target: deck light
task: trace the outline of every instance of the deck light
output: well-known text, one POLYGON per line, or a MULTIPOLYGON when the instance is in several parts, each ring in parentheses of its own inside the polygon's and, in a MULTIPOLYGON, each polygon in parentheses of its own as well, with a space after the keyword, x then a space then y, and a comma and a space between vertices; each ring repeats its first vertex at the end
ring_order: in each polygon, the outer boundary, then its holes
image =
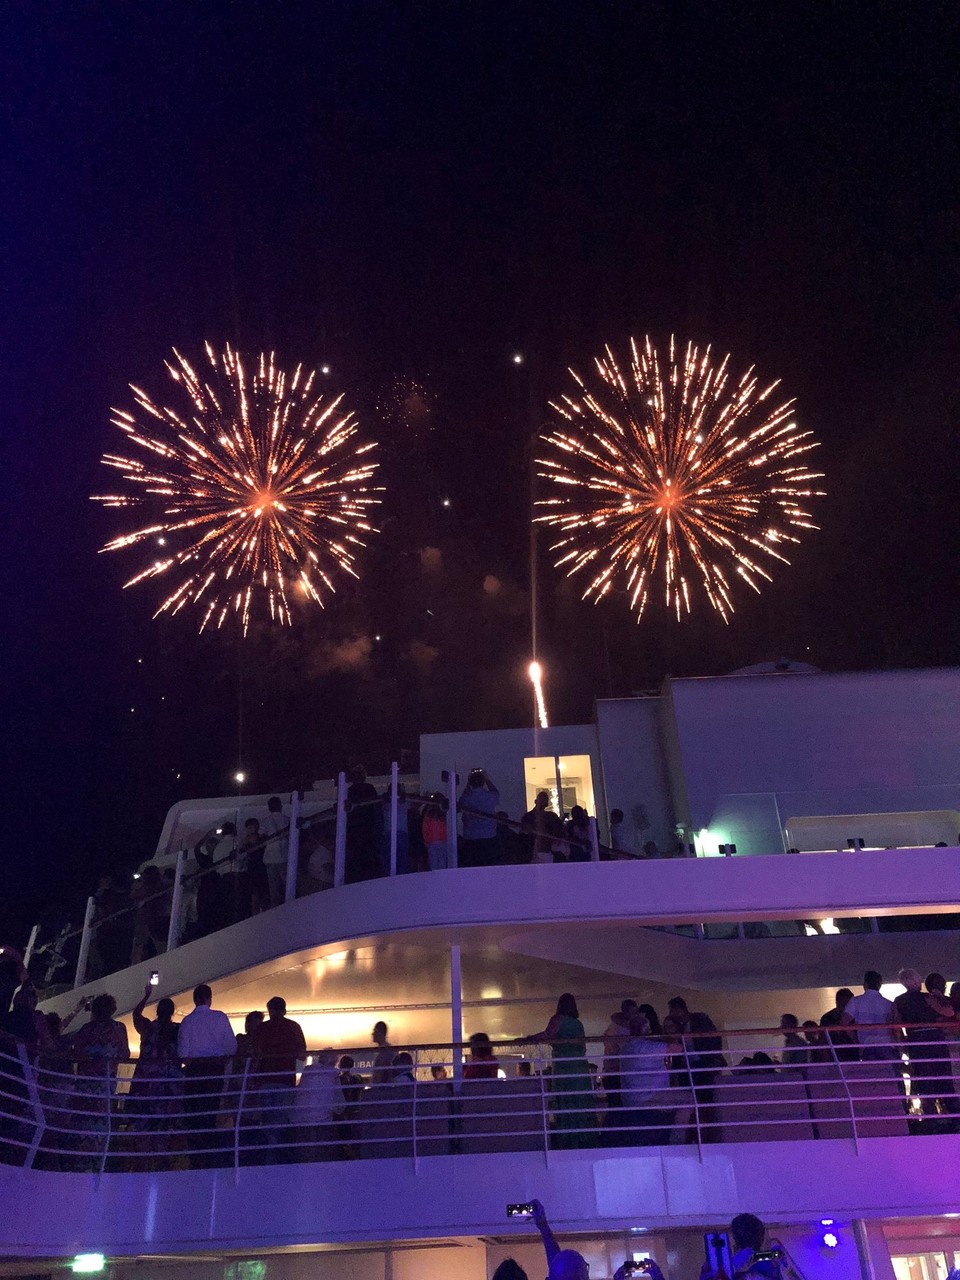
POLYGON ((70 1264, 71 1271, 76 1274, 93 1274, 102 1272, 105 1268, 106 1262, 105 1256, 101 1253, 84 1253, 75 1255, 70 1264))

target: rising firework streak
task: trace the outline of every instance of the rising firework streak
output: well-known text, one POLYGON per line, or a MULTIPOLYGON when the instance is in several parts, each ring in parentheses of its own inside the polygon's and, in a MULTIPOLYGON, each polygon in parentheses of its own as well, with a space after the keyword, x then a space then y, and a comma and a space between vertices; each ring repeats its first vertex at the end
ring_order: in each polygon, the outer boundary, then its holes
POLYGON ((549 728, 542 683, 542 668, 539 662, 534 661, 530 663, 528 670, 534 690, 538 721, 541 728, 549 728))

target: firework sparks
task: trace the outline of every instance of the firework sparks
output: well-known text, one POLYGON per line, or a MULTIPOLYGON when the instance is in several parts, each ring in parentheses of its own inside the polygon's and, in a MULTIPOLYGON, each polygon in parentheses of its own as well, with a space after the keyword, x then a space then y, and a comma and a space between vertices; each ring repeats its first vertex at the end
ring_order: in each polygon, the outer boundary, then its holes
POLYGON ((313 392, 315 375, 298 366, 291 375, 278 368, 272 356, 260 355, 251 377, 240 356, 229 347, 219 356, 206 344, 207 367, 198 373, 176 349, 165 367, 184 400, 185 408, 168 407, 132 385, 138 414, 114 409, 111 420, 133 446, 127 454, 105 453, 101 462, 119 472, 132 491, 93 497, 105 505, 147 512, 141 527, 112 539, 101 549, 150 548, 151 560, 124 585, 161 578, 170 588, 156 612, 175 614, 192 605, 200 610, 200 631, 210 623, 220 627, 231 611, 239 615, 245 632, 253 610, 261 605, 276 622, 291 623, 291 592, 322 605, 339 570, 357 577, 355 555, 373 529, 366 517, 380 497, 371 482, 378 464, 369 457, 375 443, 357 443, 355 417, 340 408, 342 396, 326 400, 313 392))
POLYGON ((823 474, 809 469, 803 457, 819 443, 795 424, 793 400, 770 407, 777 382, 761 391, 752 368, 734 382, 728 370, 729 356, 717 364, 690 343, 680 355, 672 338, 665 368, 648 338, 641 348, 631 339, 629 373, 623 373, 611 348, 595 361, 599 383, 591 387, 572 372, 578 391, 551 405, 560 420, 542 435, 548 456, 538 459, 539 474, 557 495, 539 499, 537 521, 558 530, 556 565, 571 574, 589 575, 583 597, 598 600, 617 587, 625 589, 639 620, 660 575, 667 604, 678 616, 689 612, 698 579, 712 607, 727 621, 734 609, 732 585, 736 576, 758 592, 774 561, 789 563, 785 551, 803 529, 816 529, 807 507, 823 491, 811 487, 823 474))
POLYGON ((528 673, 533 687, 538 721, 541 728, 549 727, 543 688, 543 670, 541 664, 535 660, 529 664, 528 673))
POLYGON ((397 377, 388 392, 378 399, 377 408, 379 418, 400 438, 424 436, 431 430, 435 399, 425 386, 415 379, 397 377))

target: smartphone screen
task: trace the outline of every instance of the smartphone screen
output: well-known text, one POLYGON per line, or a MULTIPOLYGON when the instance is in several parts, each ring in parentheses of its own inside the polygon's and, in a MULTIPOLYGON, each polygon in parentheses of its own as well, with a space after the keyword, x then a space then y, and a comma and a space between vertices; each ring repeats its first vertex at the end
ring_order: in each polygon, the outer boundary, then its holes
POLYGON ((158 985, 159 981, 159 971, 152 971, 150 975, 150 985, 154 986, 158 985))
POLYGON ((513 1218, 517 1217, 524 1218, 528 1218, 533 1217, 533 1205, 529 1203, 520 1203, 516 1204, 508 1204, 506 1207, 506 1213, 508 1218, 513 1218))
POLYGON ((717 1231, 705 1233, 704 1238, 705 1260, 707 1267, 714 1272, 721 1272, 728 1277, 732 1277, 732 1251, 729 1236, 726 1232, 717 1231))

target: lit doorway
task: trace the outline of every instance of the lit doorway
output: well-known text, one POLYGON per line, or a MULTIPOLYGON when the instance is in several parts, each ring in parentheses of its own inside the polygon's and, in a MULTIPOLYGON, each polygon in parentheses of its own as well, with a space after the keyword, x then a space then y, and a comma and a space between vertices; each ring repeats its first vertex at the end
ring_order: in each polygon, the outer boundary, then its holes
POLYGON ((533 809, 537 794, 545 790, 550 797, 550 807, 562 817, 567 817, 574 806, 579 805, 592 817, 596 814, 591 762, 589 754, 544 757, 529 757, 524 759, 525 794, 527 809, 533 809))

